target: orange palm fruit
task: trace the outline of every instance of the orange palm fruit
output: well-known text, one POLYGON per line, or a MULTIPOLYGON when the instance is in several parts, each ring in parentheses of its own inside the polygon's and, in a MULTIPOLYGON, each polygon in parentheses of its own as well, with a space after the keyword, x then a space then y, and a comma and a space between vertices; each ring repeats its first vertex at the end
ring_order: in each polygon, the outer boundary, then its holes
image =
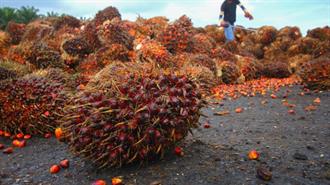
POLYGON ((59 172, 60 171, 60 167, 58 165, 55 165, 51 166, 50 170, 49 170, 51 174, 55 174, 59 172))
POLYGON ((56 128, 55 131, 55 135, 57 139, 61 139, 61 138, 63 134, 63 132, 61 128, 56 128))

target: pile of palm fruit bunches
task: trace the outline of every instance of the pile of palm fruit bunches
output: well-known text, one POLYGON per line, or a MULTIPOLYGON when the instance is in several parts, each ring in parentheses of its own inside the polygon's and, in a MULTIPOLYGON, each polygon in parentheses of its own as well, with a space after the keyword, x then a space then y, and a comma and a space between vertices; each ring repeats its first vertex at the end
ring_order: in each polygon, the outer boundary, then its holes
POLYGON ((318 28, 308 31, 307 36, 303 37, 298 27, 285 27, 279 30, 271 26, 266 26, 250 31, 252 29, 237 29, 234 42, 226 43, 223 30, 215 25, 210 25, 203 28, 194 27, 192 22, 185 14, 171 23, 166 17, 155 17, 147 19, 139 17, 134 21, 122 20, 120 12, 114 7, 110 6, 98 12, 93 19, 83 20, 67 15, 56 17, 44 17, 25 24, 10 22, 4 31, 0 31, 0 131, 14 135, 20 133, 38 135, 53 132, 55 128, 61 128, 63 132, 63 140, 76 155, 89 159, 100 167, 119 166, 133 162, 159 158, 185 138, 192 129, 198 127, 198 121, 201 115, 201 110, 207 103, 203 100, 211 93, 213 88, 221 84, 235 84, 264 77, 275 78, 285 78, 295 74, 307 88, 319 90, 330 89, 330 27, 318 28))

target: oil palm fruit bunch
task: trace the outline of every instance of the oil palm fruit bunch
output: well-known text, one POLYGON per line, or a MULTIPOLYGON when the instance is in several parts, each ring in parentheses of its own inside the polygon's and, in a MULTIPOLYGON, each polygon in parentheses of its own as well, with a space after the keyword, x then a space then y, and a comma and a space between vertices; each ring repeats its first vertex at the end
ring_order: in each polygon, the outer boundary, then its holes
POLYGON ((268 45, 275 41, 277 34, 277 29, 275 27, 269 26, 263 26, 257 30, 256 38, 256 42, 264 45, 268 45))
POLYGON ((133 42, 134 38, 121 26, 121 21, 117 18, 110 20, 104 22, 97 32, 99 40, 101 41, 102 45, 106 45, 104 46, 115 44, 121 44, 125 46, 128 50, 132 50, 133 48, 133 42))
POLYGON ((159 33, 158 39, 170 52, 175 54, 178 53, 183 52, 187 50, 190 44, 190 39, 192 36, 192 23, 190 19, 186 16, 182 16, 172 24, 167 26, 165 30, 160 34, 159 33))
POLYGON ((298 76, 302 79, 303 84, 308 88, 318 90, 329 90, 330 88, 330 61, 328 56, 324 56, 317 59, 311 60, 310 61, 303 64, 299 67, 297 72, 298 76))
POLYGON ((212 71, 215 76, 217 70, 215 61, 207 55, 203 54, 195 54, 197 55, 192 55, 189 61, 189 63, 196 66, 196 67, 198 66, 202 66, 207 68, 211 71, 212 71))
POLYGON ((45 37, 51 33, 52 29, 51 23, 47 21, 41 20, 36 20, 32 22, 28 24, 27 24, 25 33, 23 34, 22 38, 22 42, 36 42, 40 41, 45 37))
POLYGON ((302 35, 300 29, 297 27, 292 27, 286 26, 288 27, 285 27, 279 30, 278 34, 276 39, 283 37, 287 37, 291 39, 292 40, 296 40, 302 37, 302 35))
POLYGON ((27 60, 28 57, 32 55, 32 51, 31 49, 34 44, 33 42, 25 42, 18 45, 11 45, 9 49, 6 57, 8 60, 22 64, 24 64, 28 63, 27 60))
POLYGON ((57 126, 57 121, 63 108, 65 96, 64 91, 64 87, 60 84, 43 77, 39 77, 35 75, 28 75, 18 79, 1 81, 0 86, 0 129, 4 130, 11 133, 43 134, 53 131, 53 128, 57 126))
POLYGON ((94 51, 101 47, 101 43, 97 35, 97 30, 96 25, 94 21, 90 21, 92 22, 88 22, 84 28, 81 34, 81 37, 89 44, 91 49, 94 51))
POLYGON ((110 20, 110 21, 115 18, 117 18, 121 19, 121 15, 117 8, 110 6, 98 12, 95 16, 94 20, 97 27, 102 25, 104 22, 105 21, 110 20))
POLYGON ((141 62, 154 62, 161 67, 170 67, 174 65, 170 60, 171 55, 163 45, 159 42, 155 40, 146 40, 141 43, 141 48, 138 49, 138 60, 141 62))
POLYGON ((330 27, 328 26, 326 26, 322 28, 316 28, 308 31, 307 36, 308 37, 319 39, 319 40, 324 41, 330 40, 330 27))
POLYGON ((191 49, 193 53, 197 53, 210 55, 212 51, 215 47, 216 46, 216 42, 210 37, 205 34, 200 33, 195 35, 192 38, 191 45, 192 49, 191 49))
POLYGON ((218 67, 217 73, 219 77, 221 77, 222 82, 226 84, 232 84, 237 83, 237 81, 241 75, 241 74, 240 70, 238 66, 235 62, 229 61, 224 61, 219 63, 217 69, 218 67))
POLYGON ((205 27, 206 34, 212 38, 217 42, 215 43, 221 43, 221 44, 225 43, 226 39, 224 33, 224 31, 220 28, 219 30, 219 27, 215 25, 209 25, 205 27))
POLYGON ((289 65, 287 62, 275 61, 263 61, 264 66, 262 71, 262 75, 266 77, 273 78, 285 78, 290 76, 291 74, 290 70, 289 69, 289 65))
POLYGON ((121 78, 121 80, 112 82, 113 86, 106 91, 96 91, 97 88, 86 90, 71 100, 71 104, 65 107, 66 116, 63 119, 62 129, 72 151, 78 155, 88 159, 100 167, 119 166, 138 161, 145 161, 163 156, 166 150, 171 148, 185 137, 192 128, 196 127, 200 114, 200 110, 203 105, 200 94, 195 84, 186 78, 173 75, 159 75, 154 77, 148 76, 130 75, 121 78))
POLYGON ((90 46, 84 38, 80 37, 76 37, 74 38, 68 39, 63 42, 61 49, 63 51, 62 53, 62 57, 66 65, 67 65, 72 68, 75 68, 79 63, 82 59, 84 57, 85 57, 92 52, 92 50, 90 46))
POLYGON ((64 27, 76 28, 80 28, 81 23, 80 20, 72 16, 68 15, 63 15, 65 16, 61 16, 57 18, 56 19, 53 24, 53 26, 54 30, 58 30, 64 27))
POLYGON ((18 75, 13 71, 9 70, 3 67, 0 67, 0 81, 8 79, 10 79, 14 78, 18 75))
POLYGON ((82 75, 91 76, 95 75, 97 72, 101 70, 103 66, 99 61, 95 54, 91 54, 81 62, 79 64, 77 68, 77 71, 81 73, 82 75))
POLYGON ((19 43, 21 40, 26 28, 26 25, 24 24, 14 23, 16 22, 11 21, 7 24, 6 31, 8 33, 9 33, 11 40, 11 44, 15 44, 15 45, 19 44, 19 43))
MULTIPOLYGON (((16 78, 24 76, 32 72, 33 68, 34 67, 29 64, 18 64, 20 63, 5 60, 1 61, 0 62, 0 68, 2 68, 4 72, 5 71, 11 71, 8 73, 16 74, 14 75, 5 75, 3 76, 14 77, 16 78)), ((3 78, 1 79, 5 79, 7 78, 3 78)), ((2 72, 1 74, 3 74, 2 72)))
POLYGON ((257 78, 261 76, 262 64, 255 59, 256 58, 251 57, 247 57, 237 56, 237 62, 236 62, 239 67, 240 71, 241 71, 242 75, 244 75, 245 80, 252 80, 257 78))
POLYGON ((210 56, 212 58, 224 61, 226 61, 231 60, 229 61, 235 60, 235 55, 231 52, 227 50, 222 47, 218 47, 214 49, 213 49, 210 56))
POLYGON ((4 31, 0 31, 0 59, 3 59, 7 54, 8 50, 10 46, 10 38, 9 34, 8 34, 5 32, 4 31))
POLYGON ((97 60, 104 66, 109 64, 113 61, 118 61, 116 60, 122 61, 124 62, 129 61, 129 51, 124 45, 120 44, 110 44, 112 45, 102 47, 98 51, 97 49, 96 56, 97 60))
POLYGON ((37 42, 33 44, 33 45, 30 49, 31 53, 26 57, 27 61, 35 66, 39 69, 43 69, 49 67, 64 67, 63 63, 61 60, 61 56, 59 52, 55 51, 48 47, 45 43, 41 42, 37 42))
POLYGON ((319 44, 319 40, 317 39, 312 38, 308 37, 302 37, 295 41, 293 45, 288 49, 288 53, 290 56, 294 56, 300 54, 313 54, 313 51, 317 48, 319 44))

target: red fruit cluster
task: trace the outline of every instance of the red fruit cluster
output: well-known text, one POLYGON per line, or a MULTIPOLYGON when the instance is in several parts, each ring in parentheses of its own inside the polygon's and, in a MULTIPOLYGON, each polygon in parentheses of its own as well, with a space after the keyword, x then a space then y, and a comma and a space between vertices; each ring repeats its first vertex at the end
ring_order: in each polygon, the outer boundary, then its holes
POLYGON ((96 15, 94 19, 96 26, 101 26, 104 22, 105 21, 110 20, 110 21, 115 18, 117 18, 121 19, 121 15, 117 8, 110 6, 108 7, 103 10, 99 11, 96 15))
POLYGON ((69 15, 65 15, 65 16, 58 17, 55 21, 53 26, 55 30, 58 30, 64 27, 77 28, 81 27, 80 26, 80 20, 74 17, 69 15))
POLYGON ((38 77, 31 75, 18 79, 0 82, 0 129, 4 130, 11 133, 21 133, 21 132, 33 134, 39 134, 51 132, 53 127, 56 126, 56 121, 58 118, 56 115, 60 110, 64 100, 63 87, 61 84, 55 83, 48 79, 43 77, 38 77), (52 114, 49 116, 45 116, 44 113, 48 111, 52 114))
POLYGON ((60 53, 49 48, 45 43, 41 42, 36 42, 30 49, 31 53, 29 53, 26 57, 26 58, 28 61, 30 63, 36 66, 36 68, 40 68, 44 69, 48 67, 60 67, 62 66, 61 57, 60 53))
POLYGON ((158 36, 158 40, 172 53, 178 53, 186 51, 189 47, 190 39, 192 36, 192 23, 190 19, 186 16, 182 16, 182 17, 175 21, 174 24, 170 25, 158 36))
POLYGON ((11 38, 11 43, 14 44, 19 44, 19 42, 20 42, 25 31, 26 25, 24 24, 14 23, 16 22, 10 21, 7 25, 6 30, 9 34, 11 38))
POLYGON ((63 50, 68 54, 73 56, 77 56, 82 57, 92 52, 91 48, 89 44, 84 38, 80 37, 76 37, 65 41, 62 46, 63 50))
POLYGON ((67 111, 62 124, 65 135, 68 139, 70 148, 77 154, 91 160, 102 167, 107 166, 119 166, 140 160, 146 160, 161 156, 165 153, 164 152, 181 140, 187 135, 191 128, 196 127, 200 114, 200 109, 204 104, 198 91, 196 85, 184 77, 178 77, 174 75, 153 77, 149 76, 130 75, 119 82, 113 82, 113 87, 104 92, 86 91, 76 97, 73 101, 72 105, 66 107, 67 111))
POLYGON ((197 34, 192 37, 192 41, 191 46, 192 44, 192 49, 191 49, 193 53, 200 53, 204 54, 209 55, 211 54, 213 49, 215 48, 216 44, 215 40, 211 37, 205 34, 197 34))

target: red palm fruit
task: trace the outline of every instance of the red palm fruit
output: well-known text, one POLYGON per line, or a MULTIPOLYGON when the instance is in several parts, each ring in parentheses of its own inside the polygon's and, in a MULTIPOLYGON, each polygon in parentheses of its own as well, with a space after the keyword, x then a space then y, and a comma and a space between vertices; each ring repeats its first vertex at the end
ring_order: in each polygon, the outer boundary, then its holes
POLYGON ((52 137, 52 134, 50 133, 46 133, 44 136, 44 138, 48 139, 52 137))
POLYGON ((0 130, 0 136, 3 136, 4 135, 4 131, 2 130, 0 130))
POLYGON ((69 166, 69 160, 65 159, 61 161, 60 162, 60 166, 63 168, 68 168, 69 166))
POLYGON ((174 153, 179 156, 183 156, 184 154, 184 153, 181 147, 177 146, 178 147, 175 147, 174 153))
POLYGON ((60 170, 60 166, 56 165, 52 165, 50 169, 49 170, 51 174, 55 174, 59 172, 60 170))
POLYGON ((24 135, 23 133, 20 133, 16 135, 16 138, 19 139, 23 139, 24 135))
POLYGON ((18 140, 14 140, 12 143, 13 146, 18 147, 19 147, 20 143, 20 141, 18 140))
POLYGON ((5 146, 2 144, 0 144, 0 150, 4 149, 5 146))
POLYGON ((102 180, 98 180, 94 182, 93 181, 92 185, 107 185, 106 181, 102 180))
POLYGON ((27 140, 29 140, 32 136, 28 134, 26 134, 25 136, 24 134, 24 139, 27 140))
POLYGON ((11 147, 4 149, 3 152, 5 154, 9 154, 13 153, 13 148, 11 147))

